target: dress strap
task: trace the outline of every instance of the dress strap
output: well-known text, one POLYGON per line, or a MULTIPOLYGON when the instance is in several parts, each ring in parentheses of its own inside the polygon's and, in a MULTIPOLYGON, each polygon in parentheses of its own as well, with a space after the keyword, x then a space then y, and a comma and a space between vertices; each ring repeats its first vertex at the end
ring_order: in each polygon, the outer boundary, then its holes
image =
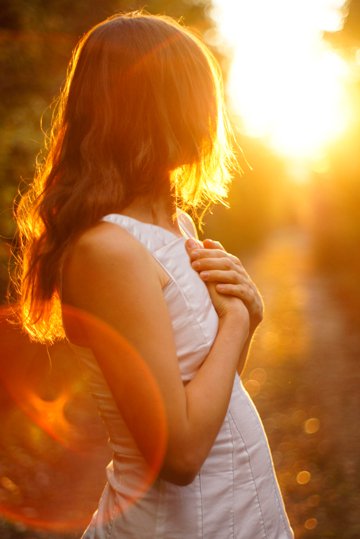
POLYGON ((190 215, 188 214, 184 211, 178 208, 177 213, 178 221, 181 228, 189 237, 196 239, 198 239, 198 235, 196 227, 194 222, 190 215))

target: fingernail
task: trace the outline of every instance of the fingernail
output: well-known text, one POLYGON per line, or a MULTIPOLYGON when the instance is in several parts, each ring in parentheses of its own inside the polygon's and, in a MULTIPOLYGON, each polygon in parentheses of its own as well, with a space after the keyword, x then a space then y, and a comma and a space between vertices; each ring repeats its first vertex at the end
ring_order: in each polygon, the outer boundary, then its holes
POLYGON ((200 273, 201 278, 206 279, 209 275, 209 273, 205 271, 204 271, 200 273))
POLYGON ((197 245, 196 241, 190 238, 186 242, 187 247, 191 249, 193 249, 197 247, 197 245))

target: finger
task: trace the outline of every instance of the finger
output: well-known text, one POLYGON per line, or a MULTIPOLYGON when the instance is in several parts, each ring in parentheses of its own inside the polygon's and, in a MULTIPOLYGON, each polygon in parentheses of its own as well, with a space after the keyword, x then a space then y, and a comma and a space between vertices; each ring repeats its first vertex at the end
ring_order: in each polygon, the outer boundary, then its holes
POLYGON ((217 291, 224 294, 232 295, 238 297, 242 295, 246 294, 246 292, 244 288, 240 288, 240 284, 224 283, 219 283, 215 285, 217 291))
POLYGON ((196 249, 190 252, 190 258, 193 260, 203 258, 221 258, 225 256, 229 258, 239 265, 241 265, 241 263, 237 257, 220 249, 209 249, 203 248, 201 249, 196 249))
POLYGON ((216 285, 216 289, 224 293, 233 293, 237 296, 242 296, 246 295, 249 299, 254 297, 253 296, 253 292, 251 288, 247 284, 241 283, 233 283, 229 282, 229 283, 222 282, 217 284, 216 285))
POLYGON ((248 285, 249 286, 254 286, 252 281, 244 269, 240 266, 235 263, 230 259, 226 258, 214 258, 210 259, 199 259, 192 262, 192 268, 199 273, 215 270, 221 270, 219 271, 229 272, 233 271, 237 273, 238 277, 236 282, 248 285))
POLYGON ((201 242, 200 242, 193 238, 188 238, 185 243, 185 247, 186 247, 188 251, 190 251, 194 249, 197 249, 202 248, 201 242))
POLYGON ((255 308, 254 301, 254 297, 253 290, 248 286, 243 284, 239 284, 231 282, 222 282, 216 285, 216 290, 220 293, 227 295, 229 295, 240 298, 245 304, 253 310, 255 308))
POLYGON ((235 260, 229 257, 214 257, 212 258, 200 258, 192 259, 191 264, 193 269, 199 272, 209 270, 232 270, 236 271, 239 275, 240 280, 249 284, 250 285, 254 285, 250 277, 247 273, 245 269, 235 260))
POLYGON ((219 249, 206 249, 204 248, 200 249, 196 248, 190 252, 190 258, 194 260, 196 259, 203 258, 219 258, 224 257, 224 251, 223 251, 219 249))
POLYGON ((213 240, 209 239, 205 239, 204 241, 203 239, 203 246, 206 248, 223 250, 227 255, 234 259, 237 263, 241 265, 241 262, 238 257, 227 252, 223 245, 218 241, 213 240))
MULTIPOLYGON (((245 270, 230 260, 229 259, 215 258, 203 258, 199 260, 196 260, 191 264, 193 269, 199 273, 202 273, 204 277, 204 280, 206 280, 206 275, 204 275, 205 272, 209 272, 217 270, 224 272, 237 272, 237 277, 236 282, 240 284, 245 284, 248 286, 256 288, 254 284, 245 270)), ((214 279, 221 283, 220 278, 224 278, 224 274, 213 274, 213 277, 210 276, 211 280, 214 279)))
POLYGON ((214 258, 202 258, 196 259, 192 261, 192 268, 199 272, 205 270, 219 269, 220 270, 237 270, 240 274, 240 266, 236 265, 232 259, 228 257, 214 258))
POLYGON ((239 284, 240 280, 238 272, 231 270, 206 270, 199 273, 201 279, 207 282, 239 284))
POLYGON ((222 250, 225 251, 225 249, 222 244, 218 241, 213 240, 209 239, 205 239, 203 242, 204 246, 211 249, 212 248, 217 248, 222 250))
POLYGON ((220 283, 215 285, 216 290, 221 294, 228 295, 240 298, 244 302, 248 308, 250 312, 253 319, 258 321, 262 321, 263 315, 264 307, 260 297, 255 293, 254 289, 245 285, 240 284, 224 283, 220 283))

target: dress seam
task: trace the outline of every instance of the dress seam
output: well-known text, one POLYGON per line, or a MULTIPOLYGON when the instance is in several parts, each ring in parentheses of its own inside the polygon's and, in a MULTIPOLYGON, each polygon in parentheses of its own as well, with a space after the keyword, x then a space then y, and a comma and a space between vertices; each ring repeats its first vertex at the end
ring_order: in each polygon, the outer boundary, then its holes
POLYGON ((263 529, 264 535, 263 534, 264 539, 266 539, 268 536, 265 525, 264 521, 264 517, 262 511, 257 487, 253 473, 250 456, 248 450, 241 433, 237 427, 236 423, 232 415, 231 411, 228 411, 230 417, 231 417, 233 424, 241 439, 245 449, 249 465, 249 467, 252 479, 255 489, 257 504, 258 506, 261 519, 261 524, 263 529))
POLYGON ((202 490, 201 477, 201 473, 200 471, 198 476, 199 480, 199 485, 200 505, 200 533, 201 531, 200 539, 202 539, 204 536, 204 532, 203 513, 203 503, 202 490))
MULTIPOLYGON (((232 535, 233 539, 235 539, 235 517, 234 513, 235 499, 235 489, 234 491, 235 478, 234 451, 235 453, 234 442, 232 436, 230 436, 230 437, 232 448, 231 456, 232 460, 232 512, 232 535)), ((229 430, 231 435, 231 428, 228 421, 229 430)))
MULTIPOLYGON (((284 530, 289 531, 289 525, 286 523, 280 501, 279 492, 279 487, 273 474, 271 478, 272 487, 274 494, 279 515, 283 525, 284 530)), ((262 430, 258 422, 259 418, 257 414, 254 409, 250 406, 250 410, 256 420, 258 429, 260 432, 260 434, 263 434, 262 430)), ((266 453, 268 462, 271 468, 274 468, 270 455, 267 447, 266 453)))

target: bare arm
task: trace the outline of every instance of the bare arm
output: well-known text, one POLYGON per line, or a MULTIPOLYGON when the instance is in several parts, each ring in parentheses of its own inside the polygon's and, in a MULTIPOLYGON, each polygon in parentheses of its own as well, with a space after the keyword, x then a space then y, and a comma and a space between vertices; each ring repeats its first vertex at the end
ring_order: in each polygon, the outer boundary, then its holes
MULTIPOLYGON (((222 307, 218 334, 206 359, 194 379, 184 387, 181 380, 171 324, 154 261, 148 251, 125 231, 105 222, 81 236, 64 266, 63 283, 64 301, 94 315, 106 323, 127 339, 140 354, 156 380, 166 412, 168 433, 168 443, 161 474, 168 480, 178 484, 187 484, 193 479, 209 452, 223 421, 229 401, 239 356, 247 338, 249 329, 248 312, 240 299, 231 297, 222 299, 222 307)), ((133 367, 107 351, 90 332, 88 345, 93 350, 120 410, 139 448, 147 460, 151 461, 156 440, 149 444, 149 437, 153 438, 146 425, 154 425, 155 420, 151 397, 145 380, 138 375, 135 382, 133 367), (132 391, 123 391, 130 386, 132 391)))
POLYGON ((237 367, 237 371, 240 377, 243 371, 249 354, 251 344, 254 332, 254 330, 250 330, 249 334, 246 340, 243 348, 240 354, 238 363, 237 367))

